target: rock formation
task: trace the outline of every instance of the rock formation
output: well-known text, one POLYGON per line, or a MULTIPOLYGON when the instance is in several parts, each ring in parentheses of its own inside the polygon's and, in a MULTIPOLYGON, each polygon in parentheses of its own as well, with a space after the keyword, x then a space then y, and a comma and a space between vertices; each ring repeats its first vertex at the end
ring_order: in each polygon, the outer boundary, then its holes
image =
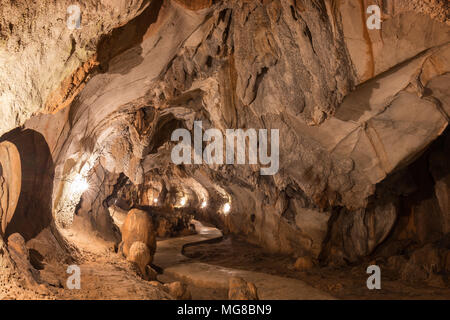
POLYGON ((244 279, 238 277, 234 277, 229 279, 229 289, 228 296, 229 300, 259 300, 258 298, 257 289, 253 283, 245 281, 244 279))
POLYGON ((70 260, 71 250, 59 232, 88 233, 116 246, 144 272, 156 251, 156 238, 186 234, 189 227, 187 218, 157 217, 158 208, 205 220, 221 228, 225 234, 237 234, 271 252, 305 258, 318 264, 340 266, 382 256, 402 265, 402 278, 413 273, 427 279, 430 273, 448 272, 450 219, 450 141, 448 130, 450 111, 450 28, 448 3, 444 0, 218 0, 152 0, 82 1, 75 11, 70 0, 37 2, 2 0, 0 14, 0 267, 11 263, 3 241, 18 232, 35 251, 55 252, 70 260), (279 129, 279 171, 273 175, 260 175, 261 164, 209 164, 175 165, 170 155, 177 142, 171 140, 175 129, 185 129, 194 135, 196 121, 202 121, 203 131, 216 128, 224 137, 227 129, 279 129), (366 7, 375 4, 381 8, 381 29, 368 28, 366 7), (114 207, 120 209, 123 217, 112 215, 114 207))
POLYGON ((122 236, 121 249, 125 256, 131 256, 131 249, 135 244, 137 242, 146 246, 148 250, 149 260, 143 267, 151 262, 150 256, 153 256, 156 250, 156 234, 154 226, 151 218, 147 212, 140 210, 134 209, 129 212, 122 228, 122 236))

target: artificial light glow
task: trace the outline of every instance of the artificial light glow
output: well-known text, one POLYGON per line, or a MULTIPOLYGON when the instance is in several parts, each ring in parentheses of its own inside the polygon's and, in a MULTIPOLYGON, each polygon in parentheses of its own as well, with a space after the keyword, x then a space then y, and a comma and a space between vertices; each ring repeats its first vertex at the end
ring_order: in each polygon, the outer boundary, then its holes
POLYGON ((72 192, 79 194, 81 194, 88 190, 89 189, 89 185, 86 179, 82 175, 78 174, 77 174, 71 185, 71 188, 72 192))
POLYGON ((158 203, 158 199, 156 198, 152 201, 156 204, 158 203))
POLYGON ((183 206, 185 206, 187 201, 185 197, 183 197, 180 201, 180 205, 183 206))
POLYGON ((207 206, 207 202, 205 201, 203 201, 201 205, 201 208, 205 208, 207 206))
POLYGON ((223 208, 223 210, 224 214, 228 214, 230 212, 231 208, 231 207, 230 203, 226 203, 223 208))

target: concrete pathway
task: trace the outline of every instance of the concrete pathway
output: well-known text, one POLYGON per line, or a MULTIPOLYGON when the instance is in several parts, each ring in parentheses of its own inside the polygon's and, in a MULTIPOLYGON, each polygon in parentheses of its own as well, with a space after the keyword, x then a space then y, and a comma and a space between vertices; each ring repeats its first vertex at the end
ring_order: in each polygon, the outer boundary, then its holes
POLYGON ((157 246, 157 250, 153 263, 164 270, 164 274, 179 279, 179 280, 199 287, 228 289, 228 282, 231 277, 238 276, 243 278, 248 281, 252 282, 256 285, 260 299, 265 300, 327 300, 335 298, 328 294, 311 286, 300 280, 276 276, 264 273, 255 272, 223 267, 204 263, 194 262, 182 254, 186 247, 204 243, 221 241, 223 236, 219 229, 207 227, 197 221, 193 221, 198 233, 199 234, 159 241, 157 246))

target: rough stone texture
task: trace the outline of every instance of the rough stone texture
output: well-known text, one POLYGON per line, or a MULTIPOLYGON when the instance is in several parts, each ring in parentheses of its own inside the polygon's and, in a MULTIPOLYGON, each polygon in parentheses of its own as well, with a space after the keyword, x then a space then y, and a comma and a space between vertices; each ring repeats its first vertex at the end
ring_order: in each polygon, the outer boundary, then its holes
POLYGON ((187 285, 183 283, 177 281, 175 282, 163 284, 159 282, 156 281, 152 281, 148 283, 167 293, 171 296, 176 300, 190 300, 191 298, 191 294, 187 287, 187 285))
MULTIPOLYGON (((135 242, 141 242, 147 246, 149 250, 150 255, 152 258, 156 250, 156 236, 155 232, 154 225, 150 216, 147 212, 140 210, 136 209, 132 209, 128 214, 121 231, 122 231, 122 251, 125 255, 125 256, 129 257, 131 253, 131 248, 135 242)), ((147 263, 147 264, 151 263, 151 260, 147 263)))
MULTIPOLYGON (((440 175, 448 155, 436 154, 430 161, 432 197, 415 197, 406 188, 407 175, 401 177, 402 190, 391 192, 393 177, 413 164, 447 128, 450 110, 449 89, 450 57, 448 7, 445 1, 376 1, 383 10, 382 30, 367 30, 365 23, 368 1, 336 0, 295 1, 285 0, 261 1, 117 1, 113 4, 90 0, 82 4, 82 30, 69 31, 65 24, 68 1, 33 3, 25 16, 18 14, 24 2, 8 1, 1 7, 0 56, 0 134, 20 126, 39 132, 45 139, 54 164, 52 200, 55 218, 92 228, 111 241, 119 236, 107 209, 122 190, 132 190, 126 184, 135 184, 137 204, 152 205, 148 200, 157 197, 161 206, 176 207, 183 196, 187 198, 187 207, 227 231, 238 233, 270 250, 338 262, 356 261, 374 253, 392 232, 396 240, 413 240, 422 244, 440 238, 449 232, 448 201, 448 175, 440 175), (175 167, 170 160, 171 134, 175 128, 193 129, 193 120, 203 121, 204 129, 259 128, 280 129, 280 170, 275 176, 261 177, 258 165, 190 165, 175 167), (89 178, 93 190, 70 200, 70 182, 80 173, 89 178), (221 213, 224 203, 231 203, 231 212, 226 215, 221 213), (406 209, 397 207, 402 197, 406 198, 406 209), (198 208, 205 199, 208 208, 198 208)), ((144 215, 134 210, 122 227, 123 248, 126 253, 134 241, 142 241, 155 251, 153 225, 146 217, 140 222, 131 220, 144 215)))
POLYGON ((146 269, 147 265, 151 262, 152 258, 151 253, 150 255, 150 250, 146 244, 142 242, 138 241, 135 241, 131 246, 128 253, 127 260, 131 262, 133 262, 137 264, 142 274, 144 275, 147 273, 146 269))
POLYGON ((167 288, 168 293, 177 300, 191 300, 191 294, 186 284, 176 281, 178 282, 174 282, 170 283, 164 285, 165 288, 167 288))
POLYGON ((237 277, 232 277, 229 281, 229 285, 228 300, 259 300, 256 286, 253 283, 245 281, 244 279, 237 277))
POLYGON ((15 211, 19 198, 21 187, 21 162, 19 153, 15 145, 9 142, 1 142, 0 147, 0 223, 1 231, 4 235, 8 224, 11 220, 15 211))
POLYGON ((153 269, 153 268, 148 265, 146 267, 145 274, 146 280, 150 281, 154 281, 157 280, 157 275, 158 275, 157 271, 153 269))
MULTIPOLYGON (((391 202, 387 202, 375 205, 369 205, 367 209, 354 212, 349 212, 345 210, 341 211, 333 225, 331 231, 331 237, 328 242, 329 248, 328 256, 336 260, 342 259, 342 262, 346 261, 355 262, 359 258, 370 255, 377 246, 384 241, 392 229, 397 218, 396 206, 391 202)), ((382 203, 382 199, 376 199, 382 203)))
POLYGON ((414 282, 424 281, 429 280, 433 280, 433 275, 435 275, 442 272, 446 266, 446 251, 436 248, 431 245, 427 245, 417 250, 412 253, 410 258, 407 263, 402 266, 400 270, 400 275, 402 279, 414 282))
POLYGON ((102 61, 96 61, 99 56, 97 50, 101 37, 108 34, 112 29, 123 25, 145 9, 150 1, 137 0, 129 1, 84 1, 78 4, 82 15, 81 29, 70 30, 67 25, 69 15, 67 11, 73 1, 44 1, 36 2, 3 0, 0 9, 0 23, 2 27, 0 33, 0 97, 1 105, 0 134, 21 125, 35 113, 44 111, 51 112, 68 105, 84 86, 93 67, 102 61))
MULTIPOLYGON (((108 209, 107 200, 113 191, 114 187, 118 180, 118 175, 108 173, 100 164, 92 169, 89 173, 89 177, 87 180, 89 187, 88 191, 83 194, 81 198, 74 201, 81 204, 75 208, 71 208, 67 209, 63 207, 56 207, 56 217, 61 216, 64 211, 70 213, 75 212, 72 225, 73 229, 82 232, 86 232, 95 233, 104 239, 111 242, 119 243, 121 239, 120 231, 118 227, 114 225, 114 221, 110 214, 108 209)), ((67 195, 71 196, 70 189, 67 195)), ((65 203, 63 201, 58 203, 65 203)))
POLYGON ((363 82, 383 72, 431 47, 439 46, 448 42, 448 30, 441 30, 441 23, 448 21, 448 3, 446 8, 445 1, 432 3, 432 1, 386 0, 375 1, 361 0, 356 1, 346 0, 337 1, 340 13, 347 18, 342 19, 342 27, 345 41, 357 73, 358 82, 363 82), (365 25, 368 15, 362 14, 368 6, 377 3, 382 9, 382 30, 368 30, 365 25))
POLYGON ((0 299, 6 298, 14 294, 19 294, 20 290, 16 289, 22 281, 23 284, 23 280, 17 276, 18 272, 17 268, 13 260, 12 260, 6 244, 0 235, 0 266, 1 270, 0 275, 0 299))
POLYGON ((299 257, 295 262, 294 267, 296 270, 301 271, 305 271, 313 268, 314 267, 314 263, 311 258, 307 257, 299 257))
POLYGON ((431 173, 435 182, 434 191, 437 202, 439 206, 442 219, 438 222, 442 228, 443 234, 448 234, 450 231, 450 168, 449 164, 450 154, 450 138, 447 138, 442 149, 433 153, 430 158, 429 163, 431 173))
MULTIPOLYGON (((16 179, 21 179, 20 183, 14 185, 14 188, 20 187, 20 192, 16 207, 13 215, 9 216, 3 225, 6 238, 16 232, 21 234, 27 241, 35 237, 44 229, 50 226, 52 222, 52 198, 54 178, 54 166, 50 151, 44 137, 40 133, 33 130, 25 129, 26 130, 17 129, 2 136, 0 140, 14 144, 17 151, 16 157, 20 157, 20 164, 12 163, 14 171, 8 172, 8 175, 14 174, 16 179)), ((12 201, 16 195, 12 192, 11 197, 12 201)))

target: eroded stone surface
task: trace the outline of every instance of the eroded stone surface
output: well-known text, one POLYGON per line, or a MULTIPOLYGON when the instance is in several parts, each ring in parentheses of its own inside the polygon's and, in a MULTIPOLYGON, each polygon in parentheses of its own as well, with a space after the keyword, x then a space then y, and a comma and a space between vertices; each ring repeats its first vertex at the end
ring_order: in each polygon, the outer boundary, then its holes
MULTIPOLYGON (((134 209, 129 212, 122 228, 122 244, 121 242, 122 252, 128 257, 131 253, 131 248, 135 242, 141 242, 147 246, 149 250, 150 257, 152 257, 156 250, 156 234, 155 230, 154 225, 150 216, 147 212, 140 210, 134 209)), ((151 263, 151 258, 150 260, 147 264, 151 263)))
MULTIPOLYGON (((377 1, 383 13, 381 30, 368 30, 365 23, 368 1, 284 1, 117 1, 110 3, 93 1, 82 3, 82 30, 68 30, 66 23, 68 2, 32 4, 25 15, 17 14, 26 4, 10 0, 1 8, 0 55, 0 134, 20 126, 39 132, 45 140, 54 166, 53 186, 43 188, 51 197, 54 219, 65 227, 90 230, 115 243, 120 236, 108 209, 123 194, 132 190, 130 207, 141 205, 179 206, 181 198, 186 198, 185 207, 227 231, 240 234, 272 251, 310 257, 328 262, 358 261, 371 254, 393 233, 396 241, 413 240, 421 244, 439 239, 448 233, 448 175, 442 175, 447 155, 437 153, 430 158, 433 195, 413 202, 403 173, 447 130, 450 109, 449 90, 450 54, 448 12, 445 1, 377 1), (202 121, 204 129, 259 128, 280 130, 280 169, 275 176, 261 177, 258 165, 197 165, 175 166, 171 160, 171 133, 178 127, 193 131, 194 120, 202 121), (70 185, 80 176, 89 182, 90 190, 75 197, 70 185), (397 173, 403 181, 396 191, 388 190, 397 173), (223 206, 230 203, 231 211, 223 215, 223 206), (398 202, 406 197, 407 206, 399 208, 398 202)), ((131 226, 128 217, 121 229, 125 253, 135 240, 144 242, 154 251, 154 231, 148 236, 149 222, 143 221, 145 236, 127 241, 139 224, 131 226)), ((4 202, 5 190, 15 195, 22 189, 12 190, 4 169, 18 161, 4 156, 4 147, 0 153, 3 172, 0 176, 1 209, 9 212, 14 206, 4 202)), ((161 222, 160 235, 166 233, 161 222)))
MULTIPOLYGON (((289 1, 274 1, 266 3, 223 1, 203 8, 185 11, 179 4, 168 2, 155 9, 156 18, 145 33, 141 43, 111 58, 106 72, 94 76, 71 106, 70 117, 62 111, 55 116, 60 124, 55 128, 63 137, 58 141, 52 140, 53 134, 33 120, 28 123, 45 131, 57 160, 56 173, 62 180, 80 168, 78 158, 99 161, 105 170, 115 175, 123 172, 135 185, 146 184, 146 197, 171 204, 184 195, 189 196, 189 206, 198 206, 208 197, 206 217, 230 231, 246 235, 249 241, 259 243, 271 250, 319 256, 328 232, 333 207, 342 206, 353 212, 365 210, 376 185, 392 173, 407 165, 444 131, 448 122, 445 76, 449 69, 448 25, 425 9, 404 4, 383 6, 385 20, 381 32, 370 32, 368 41, 375 51, 373 73, 364 69, 371 60, 363 53, 353 52, 351 40, 365 35, 352 36, 346 23, 361 21, 362 4, 328 2, 318 6, 308 3, 291 8, 289 1), (260 179, 257 168, 245 166, 190 166, 180 169, 170 164, 170 133, 180 125, 191 129, 194 120, 202 120, 206 128, 275 128, 280 130, 280 171, 270 179, 260 179), (414 20, 421 29, 435 30, 432 37, 417 37, 404 29, 414 20), (214 214, 230 199, 233 210, 227 217, 214 214), (403 42, 390 45, 399 36, 403 42)), ((371 243, 370 250, 361 249, 357 255, 369 253, 382 239, 365 238, 362 242, 371 243)), ((40 116, 39 123, 53 124, 52 118, 40 116)), ((391 227, 387 224, 382 233, 387 233, 391 227)))

